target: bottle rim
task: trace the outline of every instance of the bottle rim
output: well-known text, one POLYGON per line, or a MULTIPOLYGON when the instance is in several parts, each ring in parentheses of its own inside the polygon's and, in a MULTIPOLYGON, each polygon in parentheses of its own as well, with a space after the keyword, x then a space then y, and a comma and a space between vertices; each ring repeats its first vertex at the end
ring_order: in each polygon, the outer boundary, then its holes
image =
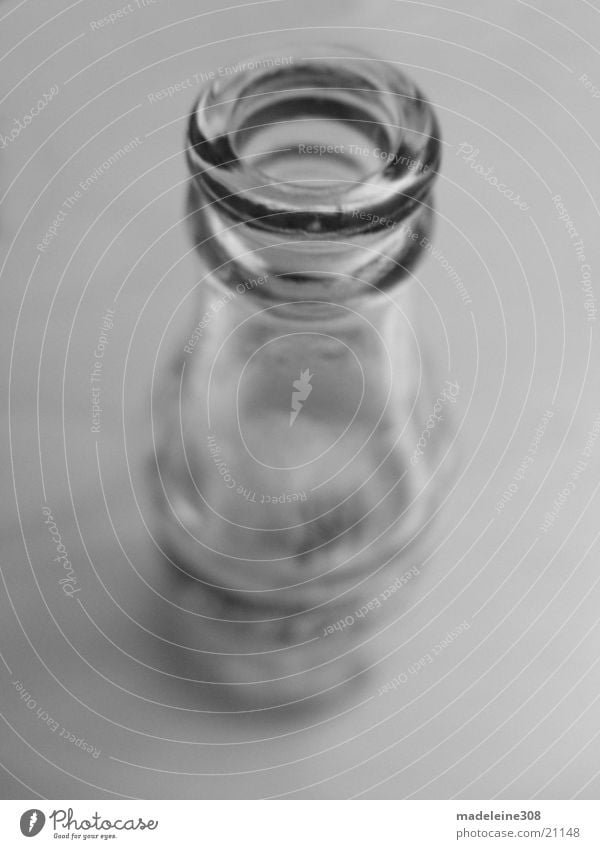
POLYGON ((187 153, 188 165, 202 193, 232 217, 253 227, 276 232, 311 234, 311 238, 329 238, 333 232, 346 234, 391 228, 415 212, 418 205, 427 204, 441 156, 441 141, 437 118, 428 100, 398 65, 346 46, 316 45, 311 48, 295 45, 281 55, 262 54, 225 68, 225 72, 205 84, 189 116, 187 153), (312 127, 333 123, 335 119, 345 156, 354 147, 357 156, 371 156, 376 165, 365 174, 350 175, 350 179, 319 177, 280 179, 263 166, 265 154, 245 153, 240 147, 239 138, 275 127, 295 135, 305 120, 312 127), (355 127, 359 127, 365 145, 344 144, 344 138, 356 138, 355 127))

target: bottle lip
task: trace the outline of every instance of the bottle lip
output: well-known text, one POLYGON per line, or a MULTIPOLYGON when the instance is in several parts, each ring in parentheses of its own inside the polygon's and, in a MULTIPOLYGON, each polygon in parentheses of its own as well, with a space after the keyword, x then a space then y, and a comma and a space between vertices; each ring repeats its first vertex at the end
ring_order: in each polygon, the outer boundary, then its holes
POLYGON ((432 184, 440 165, 441 143, 437 119, 431 105, 411 79, 400 70, 396 64, 344 46, 322 44, 311 47, 294 46, 278 56, 266 53, 244 61, 205 85, 194 105, 189 119, 187 157, 190 170, 205 195, 235 218, 259 229, 278 232, 310 234, 311 238, 387 229, 409 216, 419 204, 428 203, 432 184), (311 103, 317 120, 330 120, 327 113, 342 112, 350 128, 352 109, 362 116, 360 126, 371 134, 363 149, 376 160, 376 167, 355 179, 277 179, 260 165, 261 154, 240 155, 235 139, 241 125, 252 130, 279 123, 268 120, 279 109, 289 116, 297 103, 298 112, 307 116, 311 103))

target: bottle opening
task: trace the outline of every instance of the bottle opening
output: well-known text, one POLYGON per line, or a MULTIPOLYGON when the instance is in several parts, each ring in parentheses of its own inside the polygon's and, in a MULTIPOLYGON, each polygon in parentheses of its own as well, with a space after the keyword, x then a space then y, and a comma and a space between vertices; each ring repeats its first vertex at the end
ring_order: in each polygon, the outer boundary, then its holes
POLYGON ((230 215, 264 230, 328 235, 334 232, 357 232, 386 227, 408 216, 427 196, 439 164, 439 132, 433 111, 414 84, 391 64, 365 56, 301 56, 297 52, 284 62, 266 58, 244 63, 246 69, 232 77, 214 80, 201 94, 191 116, 188 153, 190 165, 202 191, 228 211, 230 215))
POLYGON ((264 115, 253 116, 253 120, 262 119, 264 123, 242 128, 236 133, 234 147, 236 155, 240 161, 252 159, 256 168, 262 172, 266 178, 278 182, 303 183, 307 191, 315 188, 320 189, 326 182, 332 188, 338 183, 362 182, 372 176, 378 168, 371 158, 360 153, 370 141, 359 127, 349 121, 331 119, 328 115, 299 117, 294 114, 289 118, 285 117, 287 110, 266 109, 264 115))

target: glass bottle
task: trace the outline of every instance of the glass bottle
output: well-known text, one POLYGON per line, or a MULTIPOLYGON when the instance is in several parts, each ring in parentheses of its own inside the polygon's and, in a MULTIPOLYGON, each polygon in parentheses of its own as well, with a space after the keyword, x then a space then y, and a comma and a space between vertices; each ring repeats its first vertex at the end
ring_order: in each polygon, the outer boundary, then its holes
POLYGON ((393 65, 333 47, 310 52, 303 48, 284 57, 257 59, 206 84, 190 116, 187 156, 191 174, 188 209, 199 266, 195 316, 153 403, 158 429, 156 457, 161 544, 182 577, 181 641, 193 649, 195 678, 220 684, 245 704, 264 706, 294 703, 341 690, 373 662, 367 637, 384 622, 381 612, 371 617, 377 599, 402 587, 400 577, 436 504, 437 487, 429 484, 448 442, 445 415, 423 451, 417 452, 442 381, 426 362, 427 338, 419 334, 411 277, 432 226, 431 192, 440 157, 439 131, 433 111, 412 82, 393 65))

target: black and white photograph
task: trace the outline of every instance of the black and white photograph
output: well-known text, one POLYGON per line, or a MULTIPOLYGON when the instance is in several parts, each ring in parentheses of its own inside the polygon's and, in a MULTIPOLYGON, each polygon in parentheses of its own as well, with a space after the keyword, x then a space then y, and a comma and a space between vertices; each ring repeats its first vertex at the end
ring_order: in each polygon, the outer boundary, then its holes
POLYGON ((600 280, 600 1, 591 0, 0 0, 0 301, 1 305, 0 794, 1 845, 96 839, 143 845, 282 845, 485 846, 600 845, 600 510, 600 280))

